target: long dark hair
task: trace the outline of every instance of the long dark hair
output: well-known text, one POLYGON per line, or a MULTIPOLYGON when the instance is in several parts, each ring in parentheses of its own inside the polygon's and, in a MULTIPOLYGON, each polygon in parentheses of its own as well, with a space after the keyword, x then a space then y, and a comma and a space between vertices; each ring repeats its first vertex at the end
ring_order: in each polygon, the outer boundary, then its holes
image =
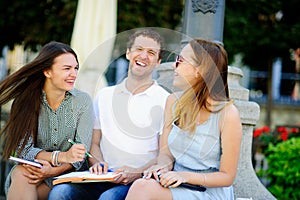
POLYGON ((42 98, 42 92, 45 81, 44 71, 51 68, 54 62, 54 59, 60 55, 65 53, 69 53, 73 54, 78 62, 77 55, 68 45, 57 42, 51 42, 43 46, 37 57, 32 61, 22 67, 17 71, 9 76, 0 83, 0 105, 6 104, 11 100, 13 100, 8 121, 1 131, 1 136, 4 135, 5 144, 3 152, 3 158, 6 159, 17 150, 22 141, 21 147, 17 153, 21 152, 23 150, 27 140, 31 137, 36 145, 36 141, 38 129, 38 120, 42 98))

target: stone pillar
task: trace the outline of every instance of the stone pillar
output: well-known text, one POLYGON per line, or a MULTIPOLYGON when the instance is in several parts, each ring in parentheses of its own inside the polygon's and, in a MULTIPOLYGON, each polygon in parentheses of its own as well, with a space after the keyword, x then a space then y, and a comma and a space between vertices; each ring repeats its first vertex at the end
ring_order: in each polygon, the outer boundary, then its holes
POLYGON ((239 68, 233 67, 229 67, 228 71, 228 75, 229 93, 231 99, 234 99, 235 106, 239 109, 240 113, 241 120, 243 128, 243 138, 242 140, 240 157, 237 174, 234 184, 235 198, 251 198, 255 200, 271 200, 276 199, 265 187, 260 181, 256 175, 252 163, 252 147, 253 129, 257 122, 259 118, 260 109, 258 104, 254 102, 249 102, 249 91, 241 86, 240 86, 239 82, 242 77, 242 72, 239 68))
MULTIPOLYGON (((202 38, 208 40, 214 41, 219 43, 223 43, 223 32, 224 22, 225 4, 225 0, 186 0, 185 3, 184 15, 183 26, 183 33, 187 36, 191 38, 202 38)), ((190 39, 186 38, 183 38, 182 43, 185 44, 190 39)))
POLYGON ((157 80, 158 83, 171 93, 176 91, 175 87, 173 85, 174 71, 172 67, 172 62, 164 62, 166 63, 162 63, 158 66, 157 71, 159 75, 159 78, 157 80))

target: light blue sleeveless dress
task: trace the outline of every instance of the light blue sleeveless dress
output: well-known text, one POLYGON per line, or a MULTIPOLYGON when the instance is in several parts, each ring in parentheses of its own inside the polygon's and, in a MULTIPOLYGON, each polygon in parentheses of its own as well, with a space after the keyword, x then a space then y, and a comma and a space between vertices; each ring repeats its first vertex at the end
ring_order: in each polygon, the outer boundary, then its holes
MULTIPOLYGON (((192 134, 184 131, 174 124, 168 139, 169 148, 175 159, 174 171, 188 171, 193 172, 206 173, 218 171, 220 165, 221 149, 220 133, 218 124, 220 116, 220 112, 216 113, 211 113, 209 119, 202 124, 197 126, 196 132, 192 134)), ((211 200, 234 200, 233 187, 231 186, 229 187, 207 188, 205 192, 200 192, 180 187, 170 188, 174 200, 192 200, 196 199, 211 200)))

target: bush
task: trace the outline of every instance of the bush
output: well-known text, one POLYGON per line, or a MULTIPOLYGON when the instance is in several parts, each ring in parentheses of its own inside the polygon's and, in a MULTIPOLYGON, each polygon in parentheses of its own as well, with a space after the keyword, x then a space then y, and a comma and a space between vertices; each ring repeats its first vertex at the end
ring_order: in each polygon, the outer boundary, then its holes
POLYGON ((300 136, 300 130, 299 126, 292 126, 288 127, 284 126, 278 126, 273 132, 268 126, 264 126, 254 130, 253 135, 253 143, 255 146, 255 148, 261 148, 263 149, 259 149, 263 151, 268 145, 269 143, 276 144, 280 142, 285 141, 291 138, 300 136))
POLYGON ((296 189, 300 187, 300 164, 299 160, 300 150, 300 137, 294 137, 287 140, 274 145, 270 143, 266 152, 268 164, 268 168, 266 171, 270 183, 267 188, 276 198, 281 199, 300 199, 300 190, 296 189))

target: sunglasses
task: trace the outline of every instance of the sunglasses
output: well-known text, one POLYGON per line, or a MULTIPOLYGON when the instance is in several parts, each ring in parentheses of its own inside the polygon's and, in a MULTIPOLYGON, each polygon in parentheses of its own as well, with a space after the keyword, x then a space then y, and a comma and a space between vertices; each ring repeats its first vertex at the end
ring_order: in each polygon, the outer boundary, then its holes
POLYGON ((181 56, 177 55, 175 61, 175 67, 178 68, 179 64, 185 62, 179 57, 181 56))

